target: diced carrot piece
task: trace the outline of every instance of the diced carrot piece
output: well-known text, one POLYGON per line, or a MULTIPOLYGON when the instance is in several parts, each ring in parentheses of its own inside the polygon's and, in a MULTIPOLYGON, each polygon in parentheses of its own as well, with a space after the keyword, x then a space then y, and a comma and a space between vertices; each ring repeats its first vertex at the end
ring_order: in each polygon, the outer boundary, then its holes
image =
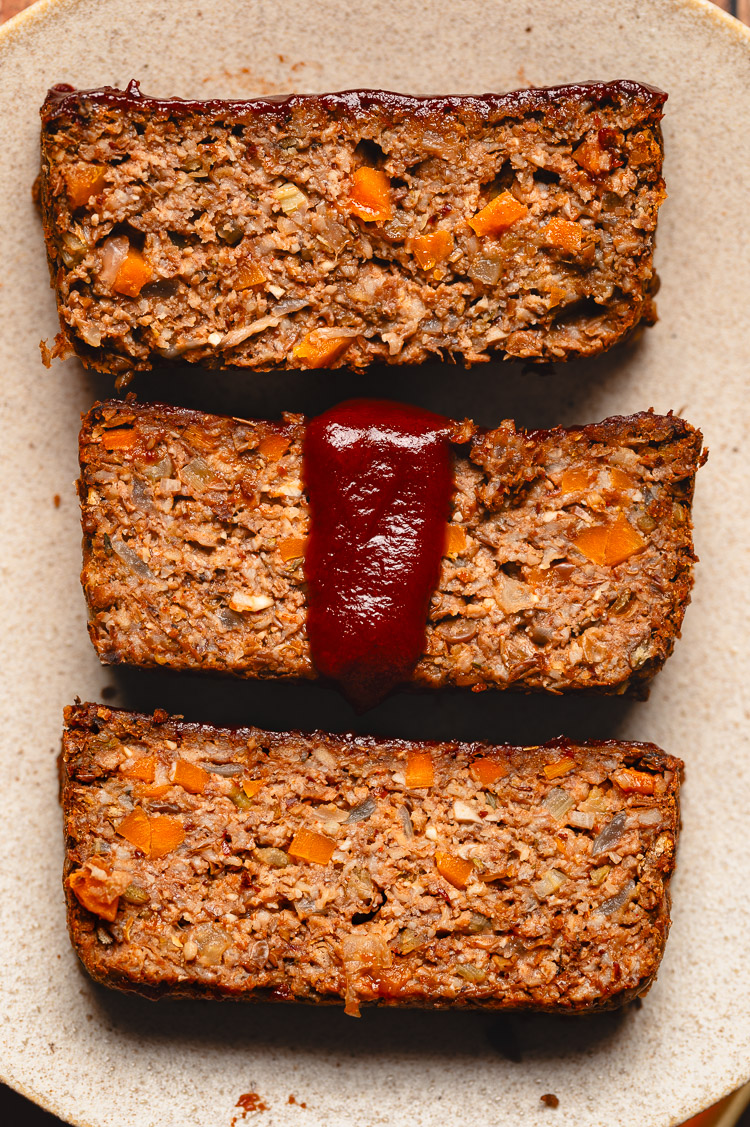
POLYGON ((494 759, 488 757, 484 757, 473 761, 470 768, 471 773, 474 777, 482 786, 486 786, 490 785, 499 779, 507 776, 508 771, 505 765, 494 759))
POLYGON ((134 428, 116 428, 118 429, 107 430, 102 433, 101 443, 104 448, 108 450, 127 449, 133 446, 137 440, 137 436, 134 428))
POLYGON ((242 789, 247 797, 252 798, 258 794, 265 784, 266 780, 264 779, 253 779, 244 781, 242 785, 242 789))
POLYGON ((318 330, 313 330, 304 337, 294 348, 292 354, 294 358, 303 361, 303 368, 320 368, 331 364, 344 353, 354 339, 349 336, 321 336, 318 330))
POLYGON ((566 494, 583 491, 587 489, 592 481, 592 474, 589 468, 581 466, 577 466, 567 470, 563 473, 560 486, 562 493, 566 494))
POLYGON ((141 807, 135 807, 120 823, 117 829, 117 833, 139 849, 146 855, 150 855, 151 845, 151 827, 149 818, 141 807))
POLYGON ((185 831, 179 819, 168 815, 160 815, 149 819, 151 831, 151 843, 149 855, 154 859, 161 858, 179 846, 185 838, 185 831))
POLYGON ((543 769, 545 774, 548 779, 552 779, 560 777, 569 773, 575 766, 575 760, 570 757, 565 757, 545 765, 543 769))
POLYGON ((185 834, 182 824, 177 818, 166 815, 149 818, 141 807, 136 807, 121 821, 116 832, 152 859, 160 858, 175 848, 184 840, 185 834))
POLYGON ((169 790, 171 784, 168 783, 164 784, 143 786, 140 792, 140 796, 150 798, 156 798, 163 797, 169 790))
POLYGON ((461 889, 465 888, 474 872, 474 867, 472 863, 442 851, 436 851, 435 858, 437 869, 444 878, 457 888, 461 889))
POLYGON ((453 558, 461 555, 465 550, 467 546, 467 540, 465 530, 459 525, 449 523, 447 527, 444 555, 453 558))
POLYGON ((294 836, 288 850, 290 856, 313 863, 323 865, 328 864, 336 847, 336 842, 323 835, 309 830, 299 830, 294 836))
POLYGON ((497 234, 503 232, 527 214, 527 207, 517 201, 509 191, 504 191, 495 197, 468 222, 477 235, 497 234))
POLYGON ((93 164, 82 167, 72 168, 65 174, 68 200, 72 209, 74 210, 86 204, 91 197, 100 193, 104 187, 106 170, 104 166, 93 164))
POLYGON ((209 773, 202 768, 183 759, 177 759, 173 765, 170 777, 172 782, 190 793, 202 795, 209 780, 209 773))
POLYGON ((583 242, 584 232, 580 224, 560 218, 552 218, 543 230, 547 242, 562 250, 567 254, 574 255, 580 252, 583 242))
POLYGON ((119 895, 112 896, 108 894, 106 883, 85 869, 73 871, 68 878, 68 885, 80 903, 89 911, 111 922, 115 920, 119 901, 119 895))
POLYGON ((121 768, 121 774, 128 778, 134 779, 149 783, 153 782, 155 777, 156 759, 155 755, 151 755, 130 761, 121 768))
POLYGON ((350 197, 350 211, 365 221, 372 222, 386 221, 392 217, 393 210, 390 198, 390 179, 384 171, 367 166, 362 166, 353 173, 353 185, 350 197))
POLYGON ((608 525, 598 525, 583 529, 573 541, 576 548, 593 563, 611 567, 623 562, 632 555, 644 549, 647 543, 637 530, 633 528, 624 516, 620 514, 615 521, 608 525))
POLYGON ((602 147, 597 139, 590 139, 581 143, 572 153, 573 158, 586 172, 595 175, 611 171, 613 164, 612 154, 610 150, 602 147))
POLYGON ((266 276, 257 264, 249 259, 244 259, 239 263, 233 280, 236 289, 247 289, 261 284, 266 281, 266 276))
POLYGON ((524 569, 524 578, 527 583, 533 586, 539 586, 549 581, 551 577, 549 568, 545 569, 533 567, 528 567, 524 569))
POLYGON ((614 773, 612 777, 620 788, 627 793, 635 793, 643 795, 654 795, 656 785, 656 777, 650 773, 628 768, 624 768, 614 773))
POLYGON ((275 432, 265 435, 261 440, 259 444, 259 452, 270 461, 278 461, 288 450, 290 443, 290 439, 287 434, 275 432))
POLYGON ((126 296, 136 297, 140 294, 141 290, 152 278, 153 272, 151 267, 141 252, 131 246, 118 269, 111 287, 116 292, 126 296))
POLYGON ((307 543, 307 538, 291 538, 279 541, 277 545, 283 561, 287 563, 295 559, 303 558, 305 554, 307 543))
POLYGON ((434 786, 434 767, 431 752, 409 751, 407 755, 407 766, 405 774, 405 785, 410 788, 420 788, 434 786))
POLYGON ((450 232, 442 228, 414 237, 411 241, 410 246, 419 266, 424 270, 430 270, 446 259, 453 250, 454 242, 450 232))
POLYGON ((610 479, 612 488, 618 492, 622 493, 627 492, 633 488, 633 480, 629 475, 617 467, 611 467, 609 470, 610 479))

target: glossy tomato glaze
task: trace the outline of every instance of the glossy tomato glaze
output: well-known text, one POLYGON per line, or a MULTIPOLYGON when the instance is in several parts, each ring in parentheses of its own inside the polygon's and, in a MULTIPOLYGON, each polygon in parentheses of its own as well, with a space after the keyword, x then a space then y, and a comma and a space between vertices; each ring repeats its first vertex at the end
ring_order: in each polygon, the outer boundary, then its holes
POLYGON ((370 707, 398 684, 408 679, 423 650, 430 597, 438 582, 453 484, 450 420, 419 408, 387 401, 355 400, 339 404, 311 421, 307 429, 304 448, 304 475, 309 497, 311 529, 305 559, 308 599, 307 629, 314 664, 321 675, 335 680, 358 708, 370 707))

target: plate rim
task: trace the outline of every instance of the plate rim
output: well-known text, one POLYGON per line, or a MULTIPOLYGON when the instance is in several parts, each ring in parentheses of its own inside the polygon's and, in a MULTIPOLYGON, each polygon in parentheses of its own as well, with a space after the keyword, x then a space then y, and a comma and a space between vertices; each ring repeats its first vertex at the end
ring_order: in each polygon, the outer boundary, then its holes
MULTIPOLYGON (((50 19, 67 10, 72 12, 85 0, 35 0, 30 5, 0 24, 0 53, 10 43, 23 48, 23 37, 32 35, 50 19)), ((709 0, 660 0, 664 4, 668 3, 673 10, 691 14, 705 25, 712 34, 723 32, 733 36, 738 44, 750 52, 750 26, 709 0)), ((10 1074, 4 1062, 0 1062, 0 1082, 31 1102, 73 1127, 98 1127, 94 1122, 80 1117, 68 1118, 55 1097, 28 1084, 17 1075, 10 1074)), ((725 1088, 714 1102, 730 1101, 716 1122, 716 1127, 733 1127, 740 1115, 750 1104, 750 1082, 742 1086, 725 1088)), ((691 1114, 698 1115, 715 1105, 711 1104, 708 1108, 698 1108, 691 1114)), ((671 1121, 673 1127, 678 1127, 685 1122, 681 1119, 671 1121)), ((97 0, 102 5, 111 0, 97 0)))

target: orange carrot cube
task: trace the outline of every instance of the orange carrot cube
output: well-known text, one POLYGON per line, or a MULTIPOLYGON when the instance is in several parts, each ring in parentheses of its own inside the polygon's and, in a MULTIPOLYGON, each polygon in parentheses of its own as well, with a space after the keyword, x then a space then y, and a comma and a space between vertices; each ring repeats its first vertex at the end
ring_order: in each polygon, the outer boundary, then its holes
POLYGON ((350 211, 366 222, 379 222, 388 220, 392 217, 393 211, 390 195, 390 179, 384 171, 367 166, 362 166, 353 173, 353 185, 350 197, 350 211))
POLYGON ((163 797, 170 789, 171 784, 167 783, 154 785, 143 785, 139 792, 139 797, 154 798, 163 797))
POLYGON ((84 206, 92 196, 97 195, 104 189, 106 170, 103 166, 92 164, 83 167, 71 168, 65 176, 68 200, 72 210, 84 206))
POLYGON ((581 466, 570 468, 563 473, 560 486, 561 492, 566 494, 583 491, 589 488, 592 481, 592 474, 589 468, 581 466))
POLYGON ((483 757, 473 761, 470 768, 471 773, 480 785, 485 786, 489 786, 500 778, 507 776, 508 771, 505 765, 494 759, 487 757, 483 757))
POLYGON ((468 222, 477 235, 500 234, 526 215, 528 210, 526 206, 518 202, 509 191, 504 191, 495 197, 468 222))
POLYGON ((266 780, 264 779, 253 779, 249 780, 245 780, 242 785, 242 789, 247 797, 252 798, 258 794, 265 784, 266 780))
POLYGON ((574 255, 580 252, 583 243, 584 231, 580 224, 560 218, 554 218, 549 221, 544 229, 544 234, 547 242, 570 255, 574 255))
POLYGON ((624 768, 614 773, 612 777, 619 787, 626 793, 635 793, 643 795, 651 795, 655 794, 656 777, 650 773, 628 768, 624 768))
POLYGON ((612 489, 620 493, 625 493, 633 488, 633 480, 629 475, 617 467, 610 467, 609 472, 610 480, 612 489))
POLYGON ((126 777, 148 783, 152 783, 155 777, 156 759, 155 755, 151 755, 132 760, 127 763, 120 768, 121 774, 126 777))
POLYGON ((152 859, 158 859, 172 851, 180 845, 185 837, 184 829, 179 819, 168 815, 162 815, 150 818, 151 840, 149 855, 152 859))
POLYGON ((172 851, 184 840, 185 834, 182 824, 177 818, 166 815, 149 818, 142 807, 136 807, 120 822, 116 832, 152 859, 157 859, 172 851))
POLYGON ((434 786, 434 767, 431 753, 422 751, 409 751, 407 755, 407 766, 405 774, 405 785, 410 788, 422 788, 434 786))
POLYGON ((576 548, 590 561, 597 564, 611 567, 619 564, 646 547, 646 542, 637 530, 632 526, 621 513, 612 524, 594 526, 583 529, 573 541, 576 548))
POLYGON ((321 865, 328 864, 336 847, 336 843, 327 837, 314 831, 299 830, 294 836, 288 850, 289 855, 298 859, 321 865))
POLYGON ((136 807, 120 822, 116 832, 148 856, 151 849, 151 828, 149 819, 142 807, 136 807))
POLYGON ((430 270, 447 259, 453 249, 454 244, 452 234, 443 228, 414 237, 411 241, 410 246, 421 269, 430 270))
POLYGON ((111 922, 115 921, 119 900, 119 895, 112 896, 105 882, 84 868, 71 873, 67 882, 69 887, 80 903, 89 911, 111 922))
POLYGON ((153 272, 151 267, 141 252, 131 246, 119 267, 112 284, 112 290, 125 296, 136 297, 140 294, 141 290, 152 278, 153 272))
POLYGON ((304 337, 294 348, 292 354, 294 358, 302 361, 302 368, 320 368, 330 365, 342 355, 352 342, 352 338, 348 336, 321 336, 318 330, 313 330, 304 337))
POLYGON ((101 440, 102 446, 108 450, 123 450, 128 449, 134 445, 137 437, 134 428, 128 427, 109 430, 103 432, 101 440))
POLYGON ((444 555, 453 558, 459 556, 466 550, 467 544, 467 540, 465 530, 459 525, 449 523, 447 527, 444 555))
POLYGON ((290 438, 285 434, 276 432, 265 435, 261 440, 259 444, 259 452, 266 458, 271 461, 278 461, 288 450, 290 443, 290 438))
POLYGON ((465 888, 474 872, 474 867, 471 862, 442 851, 436 851, 435 858, 437 868, 441 875, 455 887, 461 889, 465 888))
POLYGON ((283 561, 287 563, 292 560, 304 557, 307 543, 307 538, 296 538, 296 537, 279 541, 277 545, 283 561))
POLYGON ((250 259, 245 259, 238 264, 234 279, 234 285, 239 290, 251 288, 261 284, 266 281, 265 275, 258 265, 250 259))
POLYGON ((202 768, 183 759, 177 759, 173 765, 170 776, 172 783, 193 794, 203 794, 209 779, 209 773, 202 768))

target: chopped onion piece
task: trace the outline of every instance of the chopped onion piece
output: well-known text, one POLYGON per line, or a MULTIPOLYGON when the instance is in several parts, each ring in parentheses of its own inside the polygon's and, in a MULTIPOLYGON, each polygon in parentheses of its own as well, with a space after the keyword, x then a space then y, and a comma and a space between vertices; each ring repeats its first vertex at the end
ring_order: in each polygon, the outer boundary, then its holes
POLYGON ((547 897, 558 890, 568 879, 566 875, 558 870, 552 868, 545 873, 541 880, 532 885, 533 890, 539 900, 547 897))
POLYGON ((455 819, 460 823, 481 823, 482 821, 475 807, 461 800, 455 799, 453 806, 453 814, 455 819))
POLYGON ((122 541, 118 537, 114 536, 110 538, 111 548, 119 558, 135 573, 145 578, 153 578, 153 573, 146 563, 130 548, 122 541))
POLYGON ((98 275, 99 281, 108 288, 112 285, 120 267, 127 255, 130 246, 128 238, 124 236, 114 236, 107 239, 101 247, 101 264, 98 275))
POLYGON ((272 193, 273 197, 278 201, 284 213, 287 214, 294 212, 307 204, 307 197, 295 184, 287 183, 274 190, 272 193))
POLYGON ((235 592, 230 598, 228 604, 231 610, 240 613, 247 612, 254 613, 268 608, 273 605, 273 599, 268 596, 261 595, 255 596, 248 595, 241 592, 235 592))
POLYGON ((596 855, 610 851, 619 841, 625 829, 626 821, 626 815, 624 811, 621 811, 615 815, 594 840, 591 851, 592 855, 596 855))
POLYGON ((574 800, 567 790, 559 787, 554 787, 549 793, 543 803, 544 806, 555 820, 562 821, 574 804, 574 800))
POLYGON ((575 810, 570 813, 568 820, 569 824, 576 827, 586 829, 593 829, 595 821, 595 813, 581 810, 575 810))
POLYGON ((634 815, 637 821, 640 826, 656 826, 661 824, 662 820, 662 813, 659 809, 655 808, 648 808, 635 811, 634 815))
POLYGON ((483 970, 471 964, 459 964, 455 966, 455 973, 468 981, 477 983, 482 982, 486 979, 486 971, 483 970))
POLYGON ((500 277, 502 266, 502 259, 497 255, 485 255, 476 257, 469 266, 468 273, 473 280, 486 285, 495 285, 498 281, 500 277))

